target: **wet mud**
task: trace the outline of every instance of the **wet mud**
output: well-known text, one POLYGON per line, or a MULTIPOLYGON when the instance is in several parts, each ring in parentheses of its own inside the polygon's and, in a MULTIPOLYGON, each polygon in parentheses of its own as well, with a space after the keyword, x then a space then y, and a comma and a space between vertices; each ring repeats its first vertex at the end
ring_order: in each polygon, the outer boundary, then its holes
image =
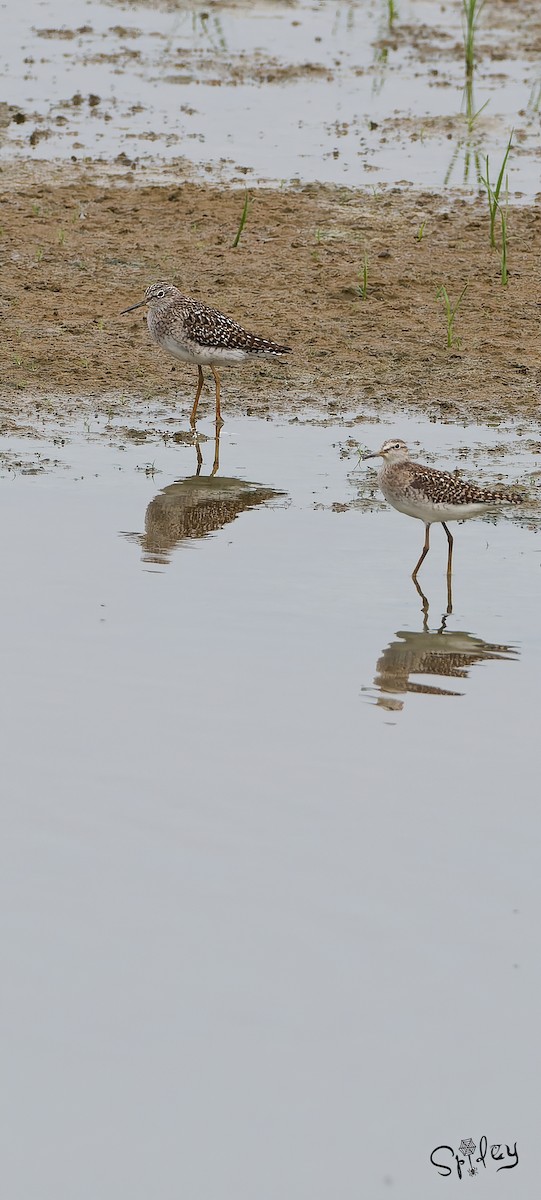
MULTIPOLYGON (((432 416, 489 421, 515 415, 537 419, 539 404, 539 256, 541 248, 541 213, 533 206, 511 207, 508 214, 508 285, 501 284, 499 250, 490 247, 487 201, 390 189, 367 192, 308 185, 300 189, 262 190, 252 195, 246 225, 237 248, 232 248, 244 201, 243 193, 188 182, 171 187, 138 187, 128 171, 123 181, 105 186, 94 182, 91 169, 74 168, 65 186, 56 181, 33 183, 32 169, 3 170, 0 208, 5 270, 1 286, 2 342, 1 412, 4 430, 98 408, 130 416, 146 401, 162 398, 183 423, 195 392, 196 368, 176 363, 151 343, 141 313, 120 317, 120 310, 139 299, 148 283, 159 276, 172 278, 184 291, 219 307, 255 331, 290 343, 294 351, 287 363, 250 364, 225 373, 225 411, 302 413, 307 402, 334 417, 339 410, 404 404, 432 416), (449 348, 444 304, 436 292, 444 284, 453 303, 468 285, 453 327, 453 343, 449 348)), ((211 413, 213 395, 207 386, 200 415, 211 413)))

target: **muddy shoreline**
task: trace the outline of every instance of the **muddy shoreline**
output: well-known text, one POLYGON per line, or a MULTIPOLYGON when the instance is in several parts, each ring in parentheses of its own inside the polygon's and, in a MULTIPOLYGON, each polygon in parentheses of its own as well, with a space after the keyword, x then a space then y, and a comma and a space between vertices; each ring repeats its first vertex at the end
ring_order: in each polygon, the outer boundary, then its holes
MULTIPOLYGON (((225 376, 225 411, 298 413, 308 403, 324 412, 402 404, 436 418, 489 421, 516 416, 537 421, 541 372, 539 352, 541 213, 531 205, 509 210, 509 283, 501 285, 499 252, 490 247, 487 201, 393 188, 365 192, 311 185, 297 189, 261 190, 253 194, 246 227, 237 250, 232 248, 244 197, 238 191, 184 182, 175 187, 139 186, 128 171, 124 180, 103 186, 88 168, 72 171, 69 186, 54 181, 34 183, 30 171, 14 186, 7 170, 0 175, 0 216, 4 267, 0 301, 3 336, 0 405, 3 430, 32 426, 38 405, 42 433, 44 416, 77 413, 85 406, 134 413, 151 400, 166 401, 182 422, 187 416, 195 384, 195 368, 175 363, 150 343, 141 313, 121 318, 120 310, 139 299, 148 283, 158 277, 172 278, 183 290, 220 308, 256 331, 290 343, 295 351, 286 365, 267 363, 230 370, 225 376), (454 302, 467 282, 468 288, 456 318, 454 346, 447 348, 445 310, 435 294, 443 283, 454 302)), ((200 415, 211 414, 211 390, 207 388, 200 415)))

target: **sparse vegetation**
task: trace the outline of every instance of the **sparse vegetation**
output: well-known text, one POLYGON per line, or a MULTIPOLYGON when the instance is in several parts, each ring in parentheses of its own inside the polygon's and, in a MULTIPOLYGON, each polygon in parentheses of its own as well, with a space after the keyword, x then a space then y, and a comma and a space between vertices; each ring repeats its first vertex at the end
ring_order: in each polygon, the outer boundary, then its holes
POLYGON ((472 77, 467 75, 465 84, 463 105, 465 109, 466 120, 469 134, 473 132, 477 120, 490 102, 490 100, 486 100, 480 108, 476 110, 475 105, 472 77))
POLYGON ((484 5, 484 0, 463 0, 464 28, 464 43, 466 74, 467 78, 471 79, 473 75, 475 63, 475 38, 479 17, 484 5))
POLYGON ((496 247, 495 226, 498 212, 502 212, 499 201, 502 187, 513 139, 514 130, 512 129, 495 186, 490 183, 489 162, 489 156, 487 155, 485 161, 485 175, 481 177, 481 182, 486 187, 490 216, 490 242, 493 247, 496 247))
POLYGON ((358 289, 359 295, 363 300, 367 298, 368 286, 368 258, 365 252, 363 263, 363 268, 362 273, 359 274, 358 279, 358 289))
POLYGON ((454 346, 459 347, 461 340, 454 332, 454 325, 457 314, 468 287, 468 282, 466 282, 458 298, 453 305, 445 285, 441 285, 436 294, 436 298, 443 302, 445 310, 447 329, 447 347, 450 348, 454 346))
POLYGON ((507 225, 508 203, 508 181, 506 176, 506 199, 504 207, 499 206, 501 225, 501 252, 500 256, 501 270, 501 278, 502 286, 507 286, 508 279, 507 258, 507 225))
POLYGON ((250 202, 250 196, 248 191, 246 190, 243 208, 237 232, 234 240, 232 244, 232 248, 237 248, 247 220, 250 202))
POLYGON ((387 14, 388 26, 391 30, 398 15, 398 12, 395 0, 386 0, 387 8, 387 14))
POLYGON ((147 477, 152 478, 157 474, 162 472, 156 467, 155 461, 151 461, 141 465, 136 465, 134 469, 136 472, 140 472, 144 473, 147 477))

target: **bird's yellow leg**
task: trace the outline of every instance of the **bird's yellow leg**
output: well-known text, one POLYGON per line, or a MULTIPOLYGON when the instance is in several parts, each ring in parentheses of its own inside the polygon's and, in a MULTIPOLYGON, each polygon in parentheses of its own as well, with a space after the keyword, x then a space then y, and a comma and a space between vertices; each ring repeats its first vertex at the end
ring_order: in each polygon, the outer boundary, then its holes
POLYGON ((453 543, 453 538, 445 522, 442 522, 442 524, 446 534, 448 542, 448 556, 447 575, 450 579, 452 572, 452 565, 453 543))

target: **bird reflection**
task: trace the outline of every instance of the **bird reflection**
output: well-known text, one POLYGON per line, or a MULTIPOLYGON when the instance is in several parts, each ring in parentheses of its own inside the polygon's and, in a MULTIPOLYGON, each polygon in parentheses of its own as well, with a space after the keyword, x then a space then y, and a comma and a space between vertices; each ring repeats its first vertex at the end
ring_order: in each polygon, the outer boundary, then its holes
POLYGON ((145 514, 145 531, 141 534, 128 535, 133 540, 137 540, 143 549, 143 561, 161 564, 167 564, 175 547, 184 541, 206 537, 235 519, 242 512, 284 495, 274 489, 236 478, 217 476, 219 441, 219 431, 215 440, 215 451, 212 472, 208 475, 200 474, 203 461, 199 440, 195 444, 197 459, 196 474, 177 481, 167 486, 150 501, 145 514))
POLYGON ((450 697, 464 695, 463 691, 454 688, 439 686, 434 682, 423 682, 411 676, 426 676, 460 680, 467 679, 471 668, 478 663, 489 660, 517 660, 519 651, 514 646, 490 643, 466 631, 448 630, 446 625, 451 608, 442 616, 439 627, 433 631, 428 627, 429 607, 427 598, 420 591, 423 601, 423 626, 421 632, 397 631, 395 638, 383 651, 377 663, 374 685, 377 690, 376 704, 394 712, 402 710, 405 701, 399 698, 406 694, 421 694, 450 697))

